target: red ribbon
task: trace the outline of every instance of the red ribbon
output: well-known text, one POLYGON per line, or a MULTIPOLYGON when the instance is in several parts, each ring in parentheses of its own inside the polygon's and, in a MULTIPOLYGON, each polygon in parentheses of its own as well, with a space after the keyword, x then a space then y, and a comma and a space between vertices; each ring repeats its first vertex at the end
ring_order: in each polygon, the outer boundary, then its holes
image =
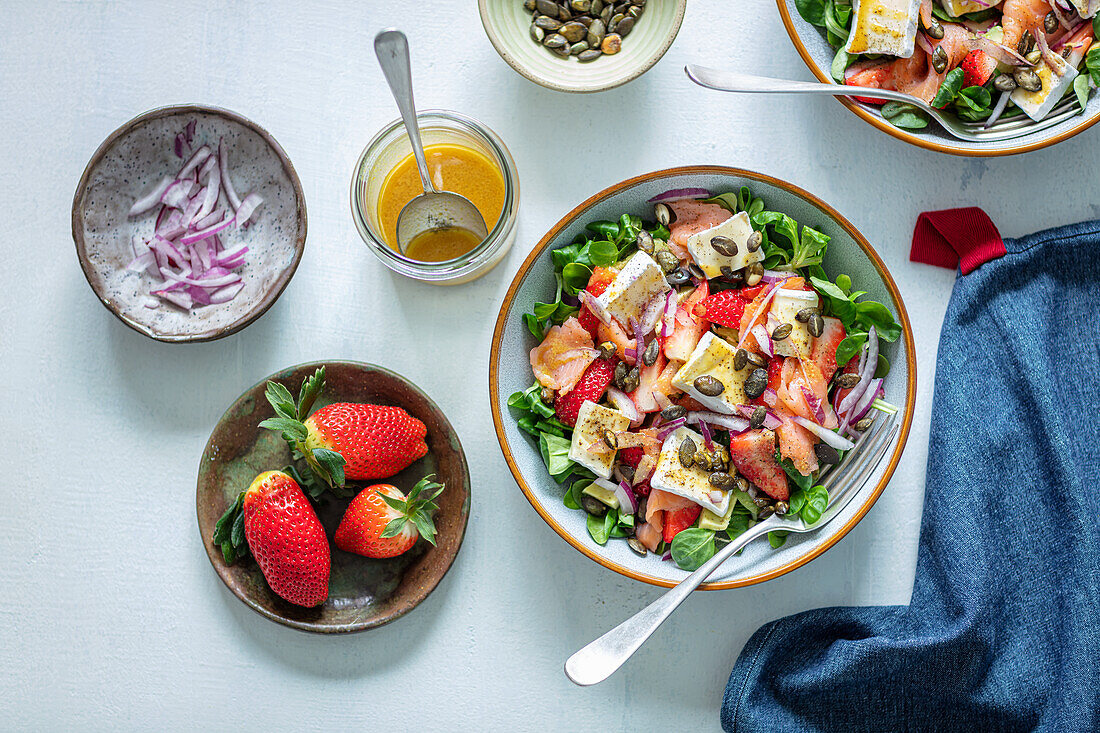
POLYGON ((984 263, 1005 255, 1006 251, 1001 235, 989 217, 981 208, 968 207, 920 213, 914 231, 910 257, 911 261, 953 269, 959 267, 963 275, 968 274, 984 263))

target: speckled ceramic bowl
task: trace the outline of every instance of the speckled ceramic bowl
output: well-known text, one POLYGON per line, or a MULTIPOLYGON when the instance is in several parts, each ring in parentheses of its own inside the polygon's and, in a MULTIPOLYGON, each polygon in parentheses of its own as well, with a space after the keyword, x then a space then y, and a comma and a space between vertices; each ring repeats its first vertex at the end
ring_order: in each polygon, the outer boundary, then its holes
MULTIPOLYGON (((1017 154, 1045 148, 1069 138, 1087 129, 1100 120, 1100 94, 1093 93, 1083 114, 1073 116, 1053 126, 1011 140, 988 142, 975 142, 960 140, 946 133, 933 121, 923 130, 917 131, 898 128, 882 117, 878 106, 860 103, 846 97, 837 97, 847 108, 872 125, 896 138, 929 150, 969 157, 988 157, 1017 154)), ((796 0, 776 0, 782 20, 793 43, 812 73, 823 83, 834 83, 829 71, 836 52, 828 43, 822 30, 803 20, 796 9, 796 0)))
POLYGON ((394 372, 373 365, 342 360, 302 364, 279 372, 251 387, 227 410, 212 433, 199 465, 197 499, 199 532, 212 566, 233 594, 258 613, 274 621, 300 630, 322 633, 357 632, 383 625, 409 612, 428 596, 452 565, 462 543, 469 515, 471 487, 468 466, 458 436, 437 405, 413 384, 394 372), (254 561, 249 559, 227 566, 211 539, 216 521, 260 471, 284 468, 290 461, 290 450, 279 434, 256 426, 261 421, 275 415, 264 396, 267 380, 278 381, 297 395, 303 380, 323 364, 326 368, 326 388, 316 407, 340 401, 400 406, 427 425, 429 453, 392 478, 383 480, 407 493, 421 478, 432 473, 446 488, 437 500, 440 508, 434 519, 438 533, 435 547, 422 539, 404 555, 380 561, 337 550, 331 541, 349 500, 323 497, 315 507, 331 543, 331 568, 328 601, 310 610, 286 602, 271 591, 254 561))
POLYGON ((306 209, 301 183, 285 152, 266 130, 232 111, 196 105, 161 107, 134 118, 112 133, 92 156, 78 184, 72 211, 72 231, 80 264, 91 287, 105 307, 133 329, 157 340, 169 342, 209 341, 237 332, 262 315, 278 298, 293 275, 303 253, 306 235, 306 209), (189 312, 165 303, 151 309, 144 306, 152 281, 147 274, 125 270, 133 258, 132 237, 149 240, 154 230, 155 211, 132 219, 126 216, 133 202, 148 192, 162 177, 174 175, 183 163, 173 152, 173 139, 192 119, 196 124, 193 146, 226 140, 233 183, 240 196, 257 191, 264 199, 246 229, 231 229, 225 240, 230 247, 243 242, 249 246, 244 266, 239 269, 245 288, 228 303, 199 307, 189 312))
POLYGON ((614 88, 635 79, 658 62, 671 45, 680 28, 686 8, 686 0, 648 0, 645 11, 633 29, 623 40, 620 52, 585 63, 578 62, 575 58, 560 58, 531 39, 532 12, 525 10, 522 0, 479 0, 479 10, 483 25, 492 44, 504 60, 514 69, 529 80, 551 89, 568 92, 595 92, 614 88))
POLYGON ((560 220, 530 253, 507 292, 496 323, 490 359, 490 397, 495 427, 504 456, 519 486, 538 513, 566 541, 593 560, 625 576, 669 588, 688 574, 651 553, 639 558, 624 541, 612 540, 601 548, 588 536, 584 512, 563 506, 563 488, 550 479, 535 443, 518 427, 506 404, 509 394, 528 388, 533 382, 528 353, 537 344, 521 319, 534 302, 552 300, 556 281, 549 251, 569 244, 589 221, 616 220, 625 212, 652 219, 652 207, 647 200, 669 189, 700 187, 718 193, 748 186, 770 209, 785 212, 802 224, 813 226, 831 237, 823 267, 831 274, 848 273, 856 287, 891 309, 903 330, 903 337, 883 350, 893 366, 885 382, 886 399, 901 407, 899 437, 890 455, 836 519, 815 533, 790 535, 782 547, 774 551, 766 541, 756 541, 717 570, 703 589, 731 588, 762 582, 794 570, 825 552, 857 524, 883 492, 901 456, 912 420, 916 393, 916 364, 911 326, 898 289, 876 251, 846 219, 815 196, 784 181, 748 171, 722 167, 700 166, 659 171, 627 180, 589 198, 560 220))

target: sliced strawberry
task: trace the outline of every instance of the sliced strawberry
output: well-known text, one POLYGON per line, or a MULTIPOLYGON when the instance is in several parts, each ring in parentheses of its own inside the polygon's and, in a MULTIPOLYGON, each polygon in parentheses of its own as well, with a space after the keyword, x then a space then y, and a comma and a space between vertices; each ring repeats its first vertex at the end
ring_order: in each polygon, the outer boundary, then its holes
POLYGON ((737 328, 746 305, 746 301, 737 290, 726 290, 708 296, 701 302, 702 314, 707 320, 725 327, 737 328))
MULTIPOLYGON (((848 85, 875 88, 883 88, 884 84, 890 79, 890 70, 888 64, 879 64, 870 66, 862 64, 857 64, 850 67, 845 73, 845 83, 848 85)), ((883 105, 886 100, 861 97, 852 97, 857 101, 874 105, 883 105)))
POLYGON ((785 473, 775 460, 776 436, 772 431, 764 429, 748 430, 740 435, 730 436, 730 456, 738 471, 774 499, 786 501, 789 497, 789 490, 785 473))
POLYGON ((564 395, 560 395, 555 401, 555 408, 559 421, 571 426, 575 425, 580 408, 586 400, 599 403, 613 378, 614 368, 613 360, 596 359, 587 368, 572 390, 564 395))
POLYGON ((964 58, 960 65, 964 73, 963 88, 974 86, 984 86, 989 79, 997 69, 997 61, 981 50, 975 49, 964 58))
POLYGON ((702 507, 696 504, 680 509, 670 509, 665 512, 663 531, 663 540, 667 543, 671 543, 676 534, 692 526, 698 518, 702 511, 702 507))
POLYGON ((616 272, 607 268, 597 266, 593 270, 592 274, 585 289, 595 297, 599 297, 610 285, 616 277, 616 272))
POLYGON ((824 321, 825 325, 821 336, 814 339, 812 345, 810 359, 817 365, 826 381, 831 380, 837 369, 836 356, 837 347, 848 336, 840 320, 832 317, 825 317, 824 321))
MULTIPOLYGON (((754 286, 742 288, 738 292, 741 298, 746 301, 746 303, 750 302, 769 287, 769 283, 761 283, 754 286)), ((733 327, 738 327, 736 323, 733 327)))
POLYGON ((592 337, 594 343, 599 343, 599 328, 601 324, 597 316, 591 312, 587 306, 582 305, 577 316, 578 320, 581 325, 592 337))
POLYGON ((644 454, 644 450, 641 446, 620 449, 617 455, 621 462, 633 468, 638 466, 644 454))

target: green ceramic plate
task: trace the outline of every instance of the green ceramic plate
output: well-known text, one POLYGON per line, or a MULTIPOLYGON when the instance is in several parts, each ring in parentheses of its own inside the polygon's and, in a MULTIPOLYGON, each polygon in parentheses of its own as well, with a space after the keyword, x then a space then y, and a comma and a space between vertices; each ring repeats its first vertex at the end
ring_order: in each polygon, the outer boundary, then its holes
MULTIPOLYGON (((470 509, 470 478, 465 456, 456 433, 436 404, 406 378, 380 367, 358 362, 328 361, 303 364, 280 371, 251 387, 225 412, 209 439, 199 467, 197 494, 198 522, 202 540, 213 567, 229 589, 249 607, 273 621, 302 630, 321 633, 355 632, 377 627, 404 615, 428 596, 449 569, 462 543, 470 509), (387 560, 376 560, 341 551, 331 544, 332 558, 328 600, 321 607, 306 609, 285 602, 269 589, 257 565, 250 559, 228 566, 211 540, 215 522, 258 473, 288 465, 291 451, 278 434, 256 426, 274 413, 264 396, 267 380, 279 381, 296 395, 304 378, 325 365, 327 387, 316 407, 336 402, 358 402, 400 406, 427 425, 429 453, 392 478, 383 480, 406 492, 423 476, 433 473, 447 487, 439 499, 440 508, 435 520, 438 532, 435 548, 421 539, 407 554, 387 560)), ((315 506, 330 541, 349 501, 325 497, 315 506)))

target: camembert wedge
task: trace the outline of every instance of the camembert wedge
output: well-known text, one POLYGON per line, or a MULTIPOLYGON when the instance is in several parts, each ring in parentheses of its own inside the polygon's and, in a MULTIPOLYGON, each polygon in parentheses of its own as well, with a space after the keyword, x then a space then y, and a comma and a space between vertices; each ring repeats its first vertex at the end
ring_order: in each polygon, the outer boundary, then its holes
POLYGON ((849 54, 882 54, 909 59, 914 53, 921 0, 855 0, 853 4, 852 27, 845 49, 849 54))

